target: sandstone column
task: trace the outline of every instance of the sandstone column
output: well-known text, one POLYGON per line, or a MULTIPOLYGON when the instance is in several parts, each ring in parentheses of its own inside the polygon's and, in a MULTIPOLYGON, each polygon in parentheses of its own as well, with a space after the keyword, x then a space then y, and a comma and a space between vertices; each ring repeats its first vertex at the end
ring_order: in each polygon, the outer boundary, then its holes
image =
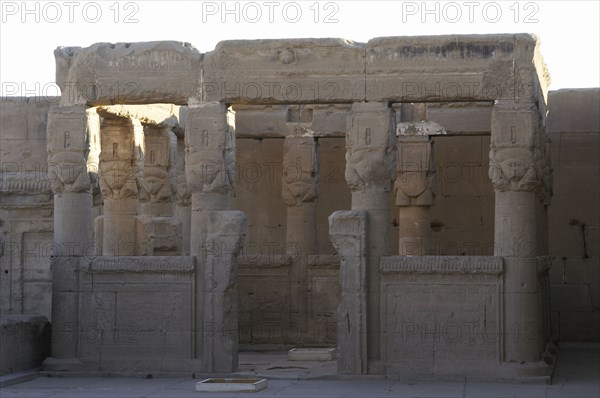
POLYGON ((187 187, 185 172, 185 142, 181 139, 177 139, 177 153, 176 190, 174 199, 175 205, 174 214, 179 220, 182 226, 182 255, 190 255, 191 221, 191 194, 187 187))
MULTIPOLYGON (((237 308, 215 307, 215 301, 211 298, 217 285, 212 282, 210 252, 216 250, 207 248, 209 236, 211 242, 218 238, 213 235, 217 233, 208 229, 211 225, 218 231, 220 227, 214 223, 215 212, 221 213, 229 208, 229 195, 235 181, 234 113, 227 110, 226 105, 218 103, 204 103, 189 109, 186 125, 185 144, 185 171, 187 188, 191 194, 191 227, 190 254, 197 257, 200 265, 196 274, 196 329, 195 354, 197 359, 202 359, 206 371, 232 372, 229 359, 217 357, 228 351, 233 356, 233 339, 237 345, 237 340, 232 337, 220 339, 216 331, 229 329, 234 323, 237 330, 237 308), (206 269, 206 273, 202 273, 202 263, 206 269), (223 344, 219 350, 214 347, 223 344)), ((235 262, 226 268, 230 274, 235 272, 235 262)), ((221 280, 233 280, 234 276, 223 275, 221 280)), ((226 284, 228 291, 233 292, 237 287, 226 284)), ((233 261, 230 256, 225 261, 233 261)), ((234 301, 230 298, 229 304, 234 301)))
POLYGON ((192 198, 192 217, 190 251, 192 255, 200 255, 206 232, 206 225, 203 212, 229 209, 229 195, 235 181, 235 150, 234 123, 235 113, 227 109, 225 105, 217 102, 202 104, 197 107, 189 109, 187 119, 185 141, 186 146, 185 161, 185 171, 187 186, 192 198))
POLYGON ((400 135, 398 139, 398 157, 397 161, 398 173, 395 183, 396 203, 399 207, 399 255, 425 255, 431 240, 431 219, 430 208, 433 204, 433 182, 434 172, 432 142, 428 136, 406 136, 400 135))
POLYGON ((380 373, 380 314, 379 264, 380 256, 391 255, 389 238, 391 226, 390 211, 390 195, 396 174, 396 152, 395 117, 388 103, 354 103, 349 115, 346 142, 346 167, 345 176, 352 195, 352 210, 361 210, 367 213, 367 324, 368 336, 367 349, 369 360, 369 373, 380 373))
POLYGON ((176 140, 174 133, 167 129, 156 126, 144 126, 144 144, 145 148, 144 159, 144 165, 140 187, 139 197, 140 203, 140 214, 158 217, 171 217, 173 214, 173 196, 175 149, 174 147, 176 140))
POLYGON ((131 119, 118 117, 110 118, 105 117, 101 123, 100 181, 100 188, 104 199, 102 254, 106 256, 130 256, 137 255, 136 234, 136 219, 138 203, 138 191, 137 182, 143 170, 141 151, 142 139, 142 128, 138 121, 131 119))
POLYGON ((290 273, 290 294, 292 318, 298 327, 302 330, 306 330, 307 325, 308 299, 308 280, 307 259, 309 255, 315 254, 316 246, 316 202, 319 194, 318 187, 319 174, 318 159, 318 145, 313 137, 297 137, 291 136, 285 138, 283 160, 282 185, 282 195, 287 208, 286 252, 293 258, 290 273))
POLYGON ((181 255, 181 224, 178 218, 174 217, 173 205, 175 174, 176 135, 167 128, 150 125, 144 127, 144 144, 145 148, 143 173, 139 185, 140 211, 141 215, 137 217, 137 239, 139 251, 137 255, 181 255))
POLYGON ((237 283, 237 265, 236 258, 241 248, 245 226, 245 215, 238 211, 209 211, 206 218, 207 222, 207 232, 205 245, 204 290, 203 307, 204 331, 203 368, 206 372, 229 373, 238 371, 238 306, 237 283))
POLYGON ((93 251, 92 226, 92 200, 91 187, 86 158, 90 144, 87 134, 86 108, 82 105, 72 107, 56 107, 51 109, 48 115, 47 140, 48 158, 48 175, 54 194, 54 234, 52 312, 52 346, 51 357, 45 361, 46 368, 57 370, 68 370, 69 365, 77 363, 78 350, 79 286, 78 278, 79 260, 81 256, 93 251))
POLYGON ((543 339, 544 334, 540 320, 542 311, 538 288, 538 257, 542 252, 538 237, 539 209, 544 190, 542 169, 540 162, 540 117, 538 111, 533 104, 521 104, 508 101, 497 103, 493 108, 489 175, 495 189, 495 255, 504 258, 504 322, 503 329, 504 351, 504 362, 538 361, 545 343, 543 339))
POLYGON ((367 351, 367 213, 363 211, 338 211, 329 216, 329 236, 337 252, 341 257, 341 264, 339 277, 341 292, 341 300, 337 315, 337 374, 366 374, 368 362, 367 351))

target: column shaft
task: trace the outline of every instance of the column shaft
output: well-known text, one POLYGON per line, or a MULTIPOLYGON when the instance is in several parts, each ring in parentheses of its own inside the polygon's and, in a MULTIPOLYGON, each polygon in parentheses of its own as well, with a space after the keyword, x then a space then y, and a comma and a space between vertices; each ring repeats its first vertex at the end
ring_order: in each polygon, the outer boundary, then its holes
POLYGON ((495 214, 494 255, 504 257, 504 323, 503 328, 504 362, 534 362, 539 360, 545 345, 542 316, 543 312, 538 269, 544 245, 540 238, 540 207, 543 199, 544 185, 540 138, 539 113, 533 105, 508 102, 497 103, 494 107, 492 117, 492 132, 489 174, 495 189, 495 214))
POLYGON ((369 361, 369 373, 382 373, 380 359, 381 340, 380 331, 380 308, 379 263, 380 257, 390 254, 389 238, 391 229, 390 208, 390 196, 396 174, 396 152, 395 119, 394 114, 387 103, 354 103, 349 115, 346 142, 346 167, 345 176, 352 193, 352 210, 363 210, 367 215, 367 241, 366 245, 367 261, 367 343, 367 350, 369 361))
POLYGON ((77 363, 79 330, 79 260, 82 255, 93 252, 92 223, 92 203, 91 186, 86 158, 90 141, 87 136, 87 119, 85 107, 55 107, 48 114, 47 140, 48 146, 48 174, 54 194, 54 237, 55 249, 53 261, 52 302, 52 338, 51 357, 44 362, 46 369, 68 370, 70 365, 77 363))

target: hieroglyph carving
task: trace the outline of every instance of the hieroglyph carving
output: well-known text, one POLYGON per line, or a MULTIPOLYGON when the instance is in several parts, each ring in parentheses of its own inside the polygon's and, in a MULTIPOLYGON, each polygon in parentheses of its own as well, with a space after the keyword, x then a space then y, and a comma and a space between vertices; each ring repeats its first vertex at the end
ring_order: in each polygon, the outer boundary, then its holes
POLYGON ((141 181, 139 196, 142 203, 148 202, 153 203, 169 203, 173 201, 173 194, 174 188, 173 184, 176 142, 176 138, 173 132, 156 127, 145 127, 145 151, 143 177, 141 181))
POLYGON ((284 144, 284 150, 282 180, 282 195, 285 203, 289 206, 300 206, 304 203, 308 203, 315 202, 319 194, 318 182, 319 184, 318 147, 314 137, 286 137, 284 144))
POLYGON ((349 115, 348 126, 348 132, 346 136, 346 166, 345 175, 350 191, 367 191, 372 189, 390 191, 396 175, 396 153, 395 118, 387 103, 355 103, 349 115))
POLYGON ((185 140, 186 144, 186 169, 187 189, 194 193, 216 193, 227 194, 233 189, 235 180, 235 135, 234 112, 226 109, 225 105, 218 103, 208 103, 196 108, 191 108, 187 116, 185 140))
POLYGON ((489 176, 496 191, 534 191, 543 197, 551 183, 550 170, 547 153, 547 143, 543 142, 543 135, 538 112, 532 104, 499 103, 494 106, 492 121, 492 136, 491 140, 489 176))
POLYGON ((103 119, 101 126, 101 140, 102 150, 100 156, 100 187, 102 194, 105 199, 114 199, 137 198, 138 194, 137 180, 141 171, 137 161, 141 158, 140 149, 136 144, 134 138, 134 126, 131 120, 125 119, 103 119))
POLYGON ((90 180, 87 170, 87 164, 86 159, 89 149, 87 130, 86 107, 56 107, 51 109, 48 115, 47 140, 48 162, 48 176, 53 192, 59 194, 66 192, 88 192, 91 188, 90 180))

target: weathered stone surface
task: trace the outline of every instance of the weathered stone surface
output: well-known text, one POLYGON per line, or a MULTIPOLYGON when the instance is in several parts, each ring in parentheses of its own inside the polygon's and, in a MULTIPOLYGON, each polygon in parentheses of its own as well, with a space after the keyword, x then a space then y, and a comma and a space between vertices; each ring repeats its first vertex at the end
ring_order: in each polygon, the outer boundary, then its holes
POLYGON ((600 131, 600 118, 599 113, 595 111, 600 107, 600 88, 588 88, 584 89, 563 89, 550 92, 548 108, 549 111, 547 128, 549 133, 587 133, 600 131))
POLYGON ((195 262, 192 257, 94 257, 82 260, 80 267, 79 295, 80 315, 79 326, 81 333, 76 334, 80 345, 78 356, 81 362, 78 369, 87 371, 108 369, 124 372, 159 371, 167 372, 191 370, 193 330, 193 305, 195 262))
POLYGON ((487 102, 475 102, 457 103, 448 102, 444 103, 430 103, 426 104, 426 120, 437 123, 444 128, 446 134, 459 135, 471 135, 488 134, 491 130, 491 116, 493 103, 487 102))
POLYGON ((338 324, 337 333, 337 358, 339 374, 363 374, 368 372, 367 319, 367 297, 368 293, 367 282, 367 261, 368 241, 367 230, 368 214, 363 211, 339 211, 332 214, 329 219, 330 225, 330 237, 338 254, 342 259, 339 276, 341 295, 341 302, 338 308, 337 319, 338 324))
POLYGON ((585 311, 592 311, 592 303, 590 293, 590 287, 587 285, 581 284, 579 285, 553 285, 550 287, 551 301, 551 310, 554 311, 566 312, 585 311))
POLYGON ((352 210, 366 211, 368 215, 367 234, 368 256, 367 260, 368 302, 368 349, 370 372, 375 373, 381 372, 379 359, 380 355, 379 276, 378 267, 380 256, 391 255, 389 238, 391 226, 390 218, 390 198, 396 173, 396 155, 395 114, 387 103, 364 103, 354 103, 348 118, 348 132, 346 138, 346 166, 345 177, 352 194, 352 210))
POLYGON ((91 189, 89 177, 87 171, 86 153, 89 149, 89 142, 87 134, 87 120, 85 107, 56 107, 51 110, 48 117, 48 131, 47 135, 48 155, 48 176, 54 192, 58 194, 65 192, 85 192, 91 189))
POLYGON ((50 341, 50 324, 46 318, 42 316, 20 315, 11 315, 1 314, 0 321, 2 348, 0 351, 0 375, 4 375, 25 370, 37 368, 49 353, 50 341))
POLYGON ((397 164, 398 174, 395 180, 395 187, 396 205, 401 206, 429 206, 433 205, 434 194, 433 191, 433 181, 435 177, 435 173, 432 143, 427 136, 408 137, 402 136, 398 138, 397 164))
POLYGON ((205 264, 203 317, 204 321, 202 337, 203 347, 203 366, 205 371, 219 373, 229 373, 237 371, 238 337, 238 310, 237 267, 236 258, 241 249, 245 227, 245 217, 242 212, 232 211, 219 211, 217 212, 208 212, 207 217, 208 224, 203 256, 206 260, 205 264))
POLYGON ((283 172, 282 179, 282 195, 285 203, 289 206, 302 206, 305 204, 315 202, 319 195, 319 162, 318 145, 313 137, 287 137, 284 142, 283 172))
POLYGON ((517 106, 513 103, 495 105, 492 117, 492 137, 490 153, 490 168, 489 175, 496 190, 505 191, 505 190, 538 191, 542 189, 543 173, 538 158, 542 156, 540 147, 538 113, 534 106, 517 106))
POLYGON ((186 121, 186 170, 187 186, 192 195, 202 193, 228 195, 233 188, 235 181, 235 135, 234 113, 226 109, 225 105, 218 103, 208 103, 189 110, 186 121))
POLYGON ((183 134, 180 122, 180 114, 182 111, 181 106, 170 104, 126 105, 119 104, 115 105, 105 105, 96 107, 97 113, 111 117, 115 116, 139 120, 143 125, 151 125, 170 129, 180 134, 183 134))
POLYGON ((177 104, 187 104, 189 98, 199 97, 200 74, 202 55, 189 43, 170 41, 126 43, 98 43, 86 48, 74 47, 60 47, 55 50, 56 66, 56 80, 62 92, 61 103, 81 105, 136 104, 170 103, 177 104))
POLYGON ((383 257, 381 262, 382 320, 382 357, 385 361, 388 374, 412 377, 436 377, 440 375, 455 376, 493 375, 504 354, 501 349, 504 339, 502 333, 504 329, 501 301, 503 262, 499 257, 399 257, 383 257))
POLYGON ((363 191, 367 192, 380 190, 389 192, 395 177, 396 156, 395 124, 393 115, 386 103, 355 103, 348 118, 348 132, 346 138, 346 170, 345 174, 348 185, 353 192, 363 191))
POLYGON ((117 118, 109 119, 104 117, 101 127, 101 146, 99 174, 100 187, 104 201, 103 238, 102 247, 103 255, 125 255, 130 256, 138 254, 137 243, 135 237, 136 226, 137 204, 139 196, 139 187, 143 173, 143 132, 141 124, 136 119, 117 118))
POLYGON ((149 215, 160 216, 172 216, 173 212, 172 201, 173 203, 175 177, 176 136, 172 131, 163 128, 146 126, 144 129, 144 157, 143 172, 139 184, 139 198, 142 205, 142 212, 149 215))
POLYGON ((299 103, 350 102, 364 98, 364 87, 365 49, 364 44, 341 39, 290 39, 286 40, 245 40, 225 41, 218 43, 214 51, 205 54, 203 64, 202 101, 221 101, 227 103, 264 103, 299 103))
POLYGON ((367 101, 392 100, 396 102, 437 102, 445 100, 460 101, 471 101, 515 98, 515 79, 513 61, 519 49, 515 47, 515 35, 474 35, 470 36, 438 36, 388 37, 371 39, 367 44, 367 64, 366 69, 367 101))

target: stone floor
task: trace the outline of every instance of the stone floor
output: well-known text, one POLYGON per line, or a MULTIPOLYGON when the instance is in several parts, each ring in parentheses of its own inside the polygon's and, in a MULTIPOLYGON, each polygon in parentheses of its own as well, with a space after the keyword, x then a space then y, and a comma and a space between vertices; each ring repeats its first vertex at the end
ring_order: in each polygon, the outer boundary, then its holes
POLYGON ((127 398, 240 397, 258 396, 262 397, 327 398, 343 397, 370 398, 384 397, 455 398, 463 397, 485 398, 600 398, 600 344, 562 344, 555 376, 552 384, 473 383, 469 382, 409 383, 379 378, 360 378, 341 380, 334 377, 335 362, 289 362, 284 353, 241 353, 240 358, 240 375, 266 375, 269 381, 267 389, 257 393, 202 393, 193 391, 197 380, 186 378, 155 378, 151 379, 135 378, 40 377, 0 389, 0 398, 20 397, 27 398, 54 397, 59 398, 127 398))

